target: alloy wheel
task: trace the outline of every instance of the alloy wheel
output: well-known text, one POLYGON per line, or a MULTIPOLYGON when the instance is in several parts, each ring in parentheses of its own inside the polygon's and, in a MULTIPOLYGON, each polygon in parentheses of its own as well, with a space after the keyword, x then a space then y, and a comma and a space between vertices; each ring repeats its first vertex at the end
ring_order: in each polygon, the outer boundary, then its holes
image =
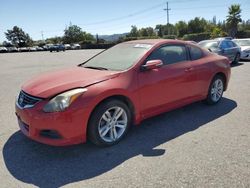
POLYGON ((118 106, 116 106, 111 108, 110 108, 104 112, 104 113, 101 117, 100 122, 99 120, 98 130, 100 138, 107 142, 111 143, 117 141, 124 133, 127 127, 128 123, 128 117, 126 111, 122 108, 118 106))
POLYGON ((211 98, 213 101, 214 102, 218 102, 222 96, 223 90, 224 85, 223 87, 223 81, 220 79, 216 79, 213 83, 211 90, 211 98))

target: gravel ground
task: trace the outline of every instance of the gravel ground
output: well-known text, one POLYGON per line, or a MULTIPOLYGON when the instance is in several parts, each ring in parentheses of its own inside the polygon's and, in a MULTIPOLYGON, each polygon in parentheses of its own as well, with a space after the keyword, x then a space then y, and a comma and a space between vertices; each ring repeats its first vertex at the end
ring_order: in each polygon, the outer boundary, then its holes
POLYGON ((69 187, 186 187, 250 187, 250 104, 250 62, 241 62, 238 66, 232 67, 232 74, 228 89, 220 103, 214 106, 207 106, 201 102, 195 103, 185 107, 144 121, 140 126, 132 128, 127 136, 122 142, 115 146, 107 148, 98 148, 90 143, 67 147, 53 147, 37 143, 26 138, 19 132, 14 110, 14 101, 22 83, 29 79, 33 76, 46 71, 77 65, 101 50, 80 50, 55 53, 44 52, 0 54, 0 99, 1 103, 0 110, 0 146, 2 155, 0 157, 0 180, 2 188, 17 187, 58 187, 62 186, 69 187))

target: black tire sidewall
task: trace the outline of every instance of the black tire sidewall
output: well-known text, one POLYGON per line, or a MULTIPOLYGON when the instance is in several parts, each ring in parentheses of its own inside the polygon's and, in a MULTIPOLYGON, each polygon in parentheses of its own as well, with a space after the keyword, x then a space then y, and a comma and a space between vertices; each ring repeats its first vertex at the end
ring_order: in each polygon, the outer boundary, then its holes
POLYGON ((132 118, 131 117, 131 113, 127 105, 122 102, 123 101, 115 100, 109 100, 102 103, 96 107, 91 116, 88 124, 87 135, 89 140, 96 145, 101 146, 110 146, 116 144, 125 136, 128 131, 129 127, 130 127, 132 118), (103 114, 109 109, 116 106, 118 106, 120 107, 125 111, 127 115, 128 123, 126 129, 121 137, 117 140, 113 142, 107 142, 102 139, 99 134, 98 128, 99 124, 99 122, 103 114))

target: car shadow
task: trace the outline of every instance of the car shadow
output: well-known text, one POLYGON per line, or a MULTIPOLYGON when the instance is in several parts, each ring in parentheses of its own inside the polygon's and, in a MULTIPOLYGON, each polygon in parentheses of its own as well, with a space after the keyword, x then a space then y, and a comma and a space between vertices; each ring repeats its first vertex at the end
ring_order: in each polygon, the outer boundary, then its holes
POLYGON ((167 155, 164 149, 156 149, 154 148, 188 132, 196 130, 201 126, 208 126, 207 123, 215 120, 227 114, 237 107, 237 102, 226 98, 223 98, 218 105, 208 106, 200 102, 195 103, 187 106, 146 120, 139 126, 133 126, 126 137, 118 144, 114 146, 105 148, 99 148, 89 143, 74 146, 62 147, 53 147, 37 143, 27 138, 19 131, 13 134, 4 145, 3 152, 3 156, 5 164, 10 173, 17 179, 23 182, 33 184, 39 187, 59 187, 71 183, 96 177, 111 170, 130 158, 139 155, 155 157, 162 155, 167 155))
POLYGON ((231 64, 231 68, 241 66, 245 64, 241 62, 240 62, 236 64, 231 64))

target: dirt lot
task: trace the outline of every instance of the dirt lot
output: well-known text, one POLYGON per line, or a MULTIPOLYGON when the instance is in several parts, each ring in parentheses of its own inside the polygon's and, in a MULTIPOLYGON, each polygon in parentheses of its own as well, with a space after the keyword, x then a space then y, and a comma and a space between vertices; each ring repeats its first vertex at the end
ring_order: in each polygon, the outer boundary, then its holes
POLYGON ((0 146, 2 155, 0 157, 0 187, 57 187, 61 186, 70 187, 250 187, 250 66, 250 62, 243 62, 232 68, 232 74, 228 90, 219 104, 214 106, 207 106, 199 102, 145 121, 138 127, 132 128, 127 137, 118 145, 107 148, 98 148, 91 144, 85 144, 61 148, 48 146, 34 142, 24 137, 19 131, 14 111, 15 98, 20 89, 22 83, 33 76, 46 71, 77 65, 98 52, 100 50, 81 50, 56 53, 45 52, 0 54, 0 99, 1 103, 0 108, 0 146))

